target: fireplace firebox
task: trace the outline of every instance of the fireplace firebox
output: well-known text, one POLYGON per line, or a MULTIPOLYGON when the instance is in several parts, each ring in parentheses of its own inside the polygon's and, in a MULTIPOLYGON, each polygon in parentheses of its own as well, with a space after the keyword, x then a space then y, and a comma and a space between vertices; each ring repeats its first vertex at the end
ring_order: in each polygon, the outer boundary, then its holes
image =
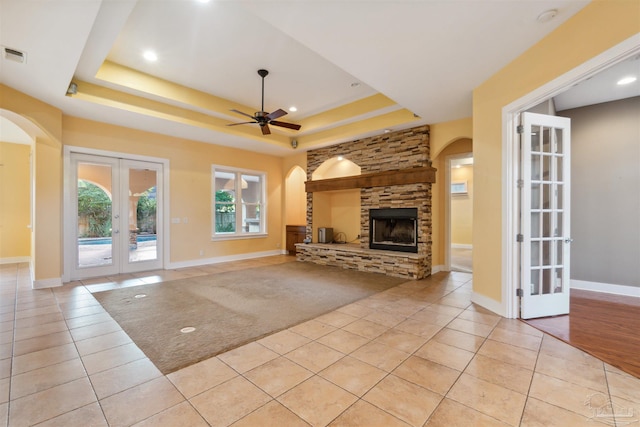
POLYGON ((385 209, 370 209, 369 214, 369 249, 375 249, 417 253, 418 252, 417 237, 417 208, 387 208, 385 209))

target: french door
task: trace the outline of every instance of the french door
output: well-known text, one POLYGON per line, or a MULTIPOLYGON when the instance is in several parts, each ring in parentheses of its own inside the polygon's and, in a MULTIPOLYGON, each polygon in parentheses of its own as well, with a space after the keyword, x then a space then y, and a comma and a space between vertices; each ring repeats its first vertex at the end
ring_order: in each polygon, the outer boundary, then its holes
POLYGON ((521 121, 522 126, 521 143, 521 230, 519 238, 521 242, 521 318, 528 319, 569 313, 570 275, 570 165, 570 119, 531 113, 523 113, 521 121))
POLYGON ((84 154, 71 153, 70 212, 72 222, 74 248, 72 252, 73 261, 70 273, 71 280, 162 268, 162 250, 163 246, 162 225, 162 179, 163 165, 158 163, 84 154))

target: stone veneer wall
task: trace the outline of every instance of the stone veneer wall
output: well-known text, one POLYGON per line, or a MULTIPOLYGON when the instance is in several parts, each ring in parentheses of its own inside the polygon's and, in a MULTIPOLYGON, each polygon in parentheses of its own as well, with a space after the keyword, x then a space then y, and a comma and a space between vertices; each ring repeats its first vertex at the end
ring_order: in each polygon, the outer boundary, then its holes
MULTIPOLYGON (((311 181, 313 172, 326 160, 341 155, 360 166, 363 174, 368 173, 416 168, 430 166, 429 125, 417 127, 309 151, 307 155, 307 179, 311 181)), ((361 206, 361 230, 360 249, 368 251, 366 256, 362 255, 360 265, 350 254, 351 262, 341 266, 348 268, 355 268, 365 270, 368 264, 371 271, 378 268, 371 268, 371 262, 389 263, 388 251, 377 251, 368 249, 369 241, 369 208, 418 208, 418 262, 405 274, 393 274, 418 279, 431 274, 432 258, 431 249, 432 237, 431 183, 420 183, 415 184, 362 188, 360 192, 361 206)), ((313 193, 307 193, 307 238, 312 237, 313 193)), ((314 262, 314 258, 323 256, 315 249, 298 259, 314 262)))

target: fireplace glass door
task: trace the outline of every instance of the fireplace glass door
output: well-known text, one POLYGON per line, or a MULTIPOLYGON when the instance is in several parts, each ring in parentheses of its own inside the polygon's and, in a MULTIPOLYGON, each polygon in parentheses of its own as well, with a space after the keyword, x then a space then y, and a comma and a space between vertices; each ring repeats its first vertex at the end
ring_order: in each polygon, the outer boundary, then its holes
POLYGON ((370 248, 375 249, 388 250, 417 253, 417 209, 413 208, 398 208, 394 209, 370 209, 370 248))

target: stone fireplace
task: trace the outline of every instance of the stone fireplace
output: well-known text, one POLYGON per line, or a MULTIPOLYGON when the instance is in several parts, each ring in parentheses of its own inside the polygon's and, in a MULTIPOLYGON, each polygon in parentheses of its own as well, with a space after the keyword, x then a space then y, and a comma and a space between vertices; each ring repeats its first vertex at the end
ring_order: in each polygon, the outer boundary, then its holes
POLYGON ((431 275, 431 185, 435 180, 435 170, 431 167, 429 159, 429 126, 413 128, 309 151, 307 155, 307 216, 306 235, 309 240, 313 239, 314 227, 321 227, 327 224, 313 224, 313 192, 351 190, 358 189, 360 196, 360 232, 358 242, 351 244, 325 244, 313 243, 297 245, 297 259, 301 261, 340 266, 344 268, 383 273, 388 275, 418 279, 431 275), (339 156, 347 158, 361 168, 361 175, 312 181, 313 172, 326 161, 339 156), (371 221, 370 212, 379 213, 384 212, 402 213, 405 217, 401 219, 399 229, 397 218, 394 224, 381 218, 381 223, 371 221), (413 230, 410 237, 405 236, 409 224, 413 230))

